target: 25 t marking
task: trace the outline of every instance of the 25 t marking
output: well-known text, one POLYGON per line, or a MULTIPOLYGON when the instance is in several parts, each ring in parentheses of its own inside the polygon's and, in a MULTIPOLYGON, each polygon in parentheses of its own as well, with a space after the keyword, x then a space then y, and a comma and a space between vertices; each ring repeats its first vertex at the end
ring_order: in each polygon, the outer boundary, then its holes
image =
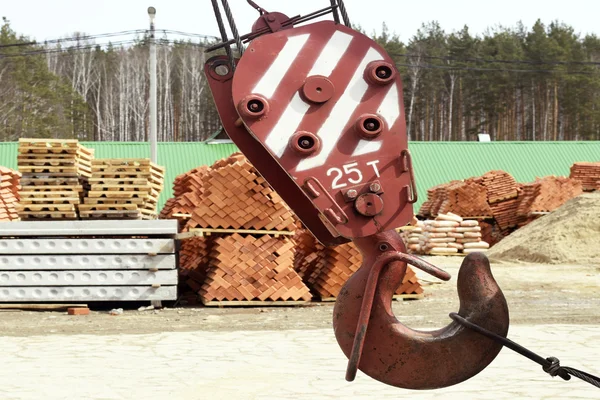
POLYGON ((380 175, 377 166, 380 160, 375 160, 364 163, 366 164, 359 169, 359 164, 355 162, 343 165, 341 169, 336 167, 330 168, 327 172, 327 176, 329 177, 333 176, 331 189, 341 189, 351 184, 355 185, 362 182, 364 178, 361 169, 372 167, 376 177, 380 178, 380 175))

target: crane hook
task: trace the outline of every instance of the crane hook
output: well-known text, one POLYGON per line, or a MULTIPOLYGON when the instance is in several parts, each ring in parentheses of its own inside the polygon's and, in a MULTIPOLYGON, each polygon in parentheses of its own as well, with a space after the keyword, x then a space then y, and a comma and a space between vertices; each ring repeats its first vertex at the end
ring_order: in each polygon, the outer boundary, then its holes
MULTIPOLYGON (((340 293, 335 305, 333 322, 336 339, 349 360, 346 379, 352 382, 358 369, 373 378, 387 384, 408 389, 436 389, 460 383, 479 373, 493 361, 503 346, 455 322, 439 330, 426 332, 410 329, 397 320, 391 308, 393 294, 401 283, 406 271, 407 263, 445 280, 450 279, 449 275, 430 264, 406 253, 405 245, 397 232, 389 231, 355 240, 356 245, 363 255, 363 263, 360 269, 347 281, 340 293)), ((459 314, 470 321, 504 337, 508 334, 509 318, 508 306, 503 294, 492 275, 488 259, 482 253, 472 253, 465 258, 459 271, 457 283, 460 305, 459 314)))

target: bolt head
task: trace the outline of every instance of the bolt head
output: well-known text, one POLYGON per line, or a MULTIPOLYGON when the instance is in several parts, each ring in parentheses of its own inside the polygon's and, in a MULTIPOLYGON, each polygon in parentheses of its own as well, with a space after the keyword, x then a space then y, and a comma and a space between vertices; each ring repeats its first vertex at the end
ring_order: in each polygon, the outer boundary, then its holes
POLYGON ((358 195, 358 192, 356 190, 352 189, 349 189, 346 194, 347 198, 351 199, 355 199, 358 195))
POLYGON ((379 183, 375 182, 372 182, 369 187, 371 192, 379 192, 381 189, 381 185, 379 183))

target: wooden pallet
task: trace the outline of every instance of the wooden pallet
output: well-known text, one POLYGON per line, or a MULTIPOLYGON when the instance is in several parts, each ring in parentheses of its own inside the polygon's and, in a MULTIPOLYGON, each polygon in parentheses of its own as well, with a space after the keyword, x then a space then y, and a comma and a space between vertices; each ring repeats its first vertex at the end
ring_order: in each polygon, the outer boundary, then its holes
POLYGON ((80 211, 137 211, 138 209, 137 204, 80 204, 78 207, 80 211))
POLYGON ((55 212, 37 211, 35 212, 29 211, 27 212, 23 212, 19 213, 19 217, 23 220, 30 220, 53 219, 77 219, 77 212, 63 212, 59 211, 55 212))
POLYGON ((262 300, 250 301, 205 301, 201 298, 202 304, 207 307, 217 307, 221 308, 230 307, 275 307, 306 306, 311 304, 311 301, 292 301, 294 300, 286 301, 260 301, 262 300))
POLYGON ((187 232, 179 234, 178 237, 180 239, 188 239, 193 237, 197 237, 210 236, 213 234, 232 234, 237 233, 237 234, 260 235, 270 235, 274 237, 285 236, 293 236, 295 232, 291 231, 285 231, 263 230, 239 229, 231 229, 209 228, 192 228, 187 232))
POLYGON ((18 203, 22 205, 45 204, 49 205, 54 204, 79 204, 81 200, 79 197, 75 198, 71 197, 57 197, 53 198, 45 197, 47 198, 29 197, 21 197, 18 203))
POLYGON ((86 211, 80 210, 79 214, 82 219, 141 219, 142 216, 139 210, 124 211, 114 210, 107 210, 93 211, 95 210, 86 211))
POLYGON ((73 204, 21 204, 19 203, 17 207, 18 213, 26 214, 29 212, 68 212, 75 211, 75 208, 73 204))

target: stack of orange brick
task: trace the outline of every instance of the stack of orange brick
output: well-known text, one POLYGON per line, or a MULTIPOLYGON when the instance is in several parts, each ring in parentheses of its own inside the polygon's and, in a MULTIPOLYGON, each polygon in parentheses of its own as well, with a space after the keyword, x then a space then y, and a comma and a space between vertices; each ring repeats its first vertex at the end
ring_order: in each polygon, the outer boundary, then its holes
POLYGON ((572 165, 570 171, 570 178, 574 179, 581 182, 584 191, 589 191, 600 190, 600 162, 577 162, 572 165))
POLYGON ((183 241, 179 255, 181 291, 185 300, 193 304, 198 297, 205 304, 216 301, 305 301, 311 299, 310 291, 294 268, 294 243, 288 235, 296 229, 296 217, 282 200, 243 156, 236 154, 228 158, 218 161, 210 167, 200 167, 177 177, 174 183, 174 197, 166 204, 161 213, 163 217, 175 217, 186 223, 182 227, 182 231, 204 230, 206 236, 189 238, 183 241), (210 232, 219 230, 228 229, 241 232, 229 233, 210 232))
MULTIPOLYGON (((332 299, 337 297, 346 281, 359 269, 362 263, 362 256, 353 243, 348 243, 332 247, 325 248, 307 230, 295 236, 296 248, 295 267, 316 297, 322 300, 332 299)), ((409 266, 402 284, 396 291, 396 295, 411 294, 423 294, 423 289, 414 271, 409 266)))
POLYGON ((223 300, 232 301, 258 300, 263 301, 289 301, 310 300, 312 296, 300 277, 293 269, 294 254, 293 250, 294 244, 290 238, 276 238, 270 235, 255 236, 236 234, 215 238, 209 257, 205 280, 200 290, 200 297, 204 303, 223 300))
POLYGON ((238 155, 234 155, 227 159, 214 164, 208 173, 203 183, 203 191, 191 214, 191 217, 187 224, 187 228, 215 228, 294 231, 296 227, 296 218, 292 212, 279 196, 258 173, 245 157, 238 155))
MULTIPOLYGON (((511 175, 503 171, 495 170, 487 173, 480 177, 470 178, 464 181, 454 181, 431 188, 428 192, 428 198, 419 211, 418 215, 423 219, 434 218, 439 214, 451 213, 458 214, 466 218, 483 217, 489 224, 486 234, 493 244, 498 241, 498 229, 502 237, 507 235, 516 229, 529 223, 545 212, 553 211, 570 199, 582 193, 582 185, 576 179, 550 176, 538 179, 534 182, 526 184, 517 183, 511 175), (476 185, 485 193, 484 201, 482 195, 475 187, 476 185), (461 191, 465 191, 466 186, 470 195, 461 195, 461 191), (473 210, 479 210, 480 214, 475 216, 473 210)), ((580 171, 576 167, 571 170, 580 171)))
POLYGON ((0 166, 0 222, 18 220, 19 218, 17 208, 17 204, 19 200, 20 181, 21 173, 5 167, 0 166))
POLYGON ((469 179, 464 181, 453 181, 447 184, 439 185, 428 191, 428 201, 424 203, 419 212, 419 216, 427 218, 451 212, 467 217, 491 217, 492 211, 488 203, 486 188, 477 179, 469 179))

